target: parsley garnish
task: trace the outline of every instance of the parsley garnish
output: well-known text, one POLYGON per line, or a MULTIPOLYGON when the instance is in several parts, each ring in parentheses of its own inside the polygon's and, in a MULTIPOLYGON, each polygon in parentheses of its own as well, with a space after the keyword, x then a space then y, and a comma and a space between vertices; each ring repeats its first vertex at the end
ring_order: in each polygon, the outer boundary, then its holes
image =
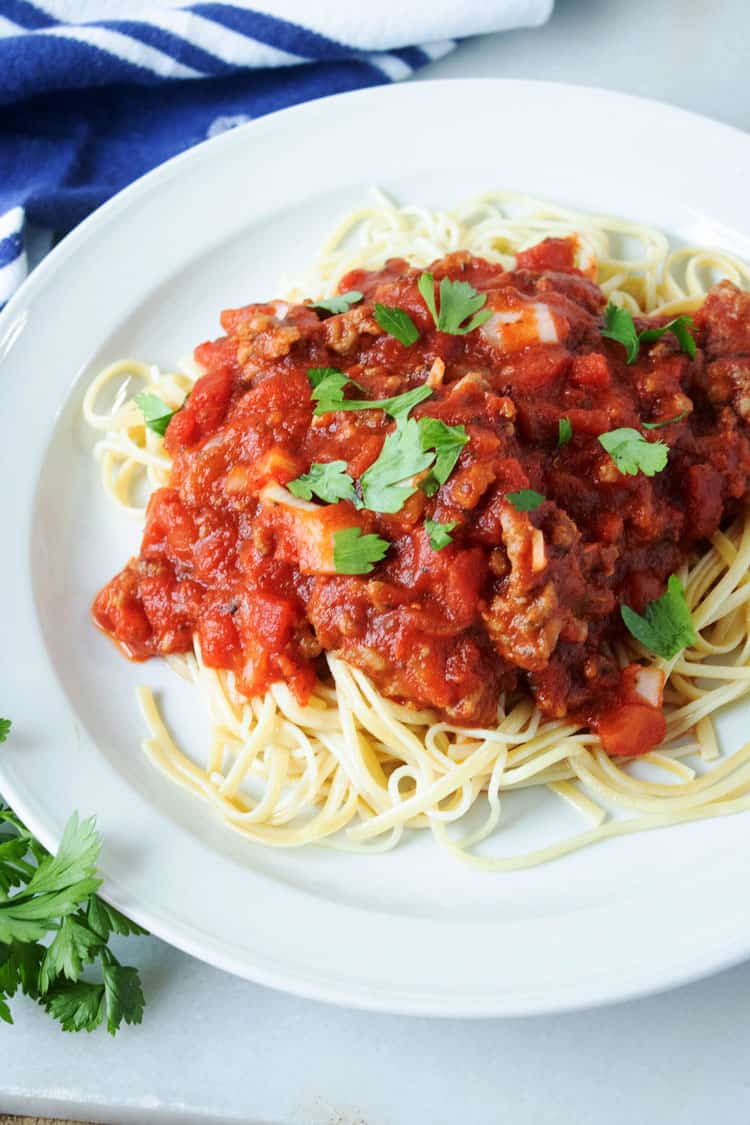
POLYGON ((693 359, 696 353, 696 344, 690 330, 694 320, 688 316, 679 316, 661 328, 646 329, 639 334, 636 329, 632 316, 626 309, 619 308, 610 302, 605 309, 605 326, 600 335, 618 341, 625 347, 627 365, 632 364, 638 356, 641 344, 647 344, 657 341, 667 332, 672 332, 678 340, 681 350, 693 359))
POLYGON ((338 403, 343 401, 343 391, 345 387, 350 385, 361 390, 360 386, 338 369, 330 367, 323 368, 310 368, 307 373, 311 388, 311 399, 317 402, 338 403))
POLYGON ((431 388, 425 384, 421 385, 399 395, 379 400, 343 399, 343 383, 334 384, 324 380, 313 393, 313 399, 317 396, 319 400, 314 412, 316 416, 335 411, 357 411, 373 409, 381 409, 395 419, 405 416, 416 405, 430 397, 432 393, 431 388), (330 394, 327 388, 331 387, 330 394))
POLYGON ((419 331, 411 318, 402 308, 386 306, 376 302, 374 312, 374 318, 379 326, 386 332, 398 340, 403 346, 411 346, 419 339, 419 331))
MULTIPOLYGON (((144 1001, 138 970, 121 965, 108 946, 110 934, 142 934, 146 932, 95 895, 101 881, 96 875, 95 864, 101 844, 92 819, 80 822, 75 813, 67 823, 56 855, 50 855, 9 809, 0 805, 0 872, 0 1019, 13 1022, 7 1001, 19 990, 36 1001, 68 1031, 95 1029, 106 1017, 107 1029, 114 1035, 122 1023, 141 1023, 144 1001), (101 971, 101 980, 80 979, 85 968, 98 960, 101 971), (47 947, 40 941, 47 935, 55 935, 47 947)), ((11 724, 3 719, 3 739, 11 724)))
POLYGON ((352 527, 335 532, 333 538, 334 546, 333 555, 336 572, 342 574, 363 574, 372 571, 376 563, 382 560, 390 546, 389 542, 374 534, 363 535, 360 527, 352 527))
POLYGON ((424 417, 419 419, 418 424, 420 431, 423 451, 435 450, 436 456, 435 463, 429 475, 420 486, 428 496, 434 495, 439 487, 446 482, 460 455, 461 450, 469 440, 464 425, 450 426, 436 418, 424 417))
POLYGON ((622 344, 626 352, 626 361, 628 365, 632 364, 638 356, 639 348, 639 339, 632 316, 628 311, 617 306, 610 302, 607 306, 605 312, 605 326, 601 332, 602 336, 613 340, 622 344))
POLYGON ((681 350, 691 358, 695 358, 696 350, 695 340, 690 330, 694 322, 692 317, 683 315, 673 319, 661 328, 648 328, 639 334, 639 343, 651 343, 657 341, 667 332, 672 332, 677 339, 681 350))
POLYGON ((362 492, 365 506, 371 510, 380 513, 397 513, 406 501, 416 490, 413 477, 431 467, 436 454, 424 450, 419 424, 413 419, 401 419, 393 432, 387 435, 379 456, 361 477, 362 492))
MULTIPOLYGON (((342 387, 346 385, 350 380, 340 369, 332 367, 319 367, 315 368, 308 368, 307 373, 308 380, 314 392, 322 383, 329 383, 332 388, 337 386, 342 387)), ((317 397, 314 393, 311 397, 315 398, 317 397)))
POLYGON ((627 475, 635 475, 640 471, 650 477, 663 470, 667 464, 669 449, 662 441, 650 442, 634 429, 625 427, 599 435, 598 441, 611 457, 620 472, 627 475))
POLYGON ((339 460, 326 463, 312 463, 309 472, 287 483, 286 487, 294 495, 301 499, 310 500, 314 494, 326 503, 334 503, 340 500, 347 500, 359 504, 354 488, 354 482, 346 471, 347 462, 339 460))
POLYGON ((573 427, 568 417, 559 418, 558 427, 558 448, 560 448, 567 444, 572 439, 573 433, 573 427))
POLYGON ((425 519, 424 524, 425 531, 427 532, 431 548, 435 551, 440 551, 452 542, 452 538, 449 533, 455 529, 458 523, 454 522, 441 523, 429 519, 425 519))
POLYGON ((675 574, 669 578, 666 593, 648 604, 642 616, 626 605, 621 605, 621 614, 626 627, 632 635, 653 653, 665 659, 671 659, 687 646, 695 643, 697 639, 682 583, 675 574))
POLYGON ((11 729, 12 724, 10 719, 0 718, 0 743, 5 742, 11 729))
POLYGON ((688 415, 689 411, 685 410, 676 416, 658 423, 642 423, 643 427, 649 430, 653 430, 665 427, 669 425, 677 423, 683 420, 688 415))
POLYGON ((442 278, 439 287, 440 306, 439 311, 436 306, 433 274, 426 272, 420 276, 418 283, 419 290, 438 330, 453 335, 464 335, 487 321, 492 314, 492 310, 487 309, 480 312, 487 300, 487 294, 477 292, 469 283, 462 281, 453 281, 448 278, 442 278))
POLYGON ((535 510, 544 503, 546 498, 541 494, 531 489, 523 489, 519 491, 506 494, 506 498, 518 512, 526 512, 535 510))
POLYGON ((171 410, 159 397, 149 392, 142 392, 135 396, 134 401, 143 414, 146 426, 160 436, 164 435, 171 419, 176 412, 171 410))
POLYGON ((332 315, 336 315, 346 312, 354 305, 363 300, 363 295, 360 291, 354 290, 350 290, 342 294, 337 295, 311 303, 311 308, 325 312, 332 315))
MULTIPOLYGON (((383 410, 397 421, 406 417, 413 407, 426 400, 432 393, 431 388, 424 384, 396 396, 382 400, 376 400, 374 405, 383 410)), ((372 403, 366 405, 371 408, 372 403)))

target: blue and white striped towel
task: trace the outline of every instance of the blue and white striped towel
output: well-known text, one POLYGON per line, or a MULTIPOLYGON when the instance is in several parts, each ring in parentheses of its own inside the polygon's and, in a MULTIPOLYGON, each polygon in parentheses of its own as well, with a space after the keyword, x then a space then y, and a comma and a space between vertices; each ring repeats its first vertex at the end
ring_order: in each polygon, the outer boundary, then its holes
POLYGON ((549 17, 554 0, 350 0, 271 0, 254 4, 165 0, 0 0, 0 309, 27 272, 23 243, 25 221, 58 232, 66 231, 129 182, 176 153, 226 129, 273 110, 328 94, 399 80, 451 50, 458 38, 515 27, 539 25, 549 17))

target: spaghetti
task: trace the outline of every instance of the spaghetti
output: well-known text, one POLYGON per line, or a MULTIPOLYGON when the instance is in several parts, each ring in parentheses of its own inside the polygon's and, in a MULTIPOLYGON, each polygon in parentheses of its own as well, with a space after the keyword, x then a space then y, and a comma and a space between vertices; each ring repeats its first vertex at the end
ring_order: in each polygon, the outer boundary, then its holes
MULTIPOLYGON (((149 732, 143 748, 166 775, 196 795, 249 841, 289 848, 315 842, 355 851, 385 851, 397 845, 405 830, 429 830, 452 854, 482 869, 508 871, 541 863, 603 838, 705 817, 725 815, 750 807, 750 743, 721 758, 713 721, 716 711, 750 692, 750 517, 738 518, 714 535, 705 553, 689 561, 680 572, 697 640, 671 660, 657 659, 631 637, 618 644, 614 657, 621 668, 645 659, 665 674, 666 739, 636 765, 608 757, 595 734, 575 720, 546 718, 528 695, 502 693, 496 724, 468 728, 386 698, 362 671, 329 652, 330 682, 319 681, 304 707, 285 683, 274 683, 264 695, 250 699, 240 691, 233 673, 205 666, 197 639, 192 654, 168 657, 174 670, 197 688, 210 717, 212 734, 206 762, 198 764, 174 741, 148 688, 139 688, 138 698, 149 732), (584 831, 527 854, 499 857, 476 849, 501 829, 504 795, 525 787, 543 787, 571 805, 590 825, 584 831)), ((722 251, 671 248, 662 233, 624 220, 578 213, 512 193, 492 193, 447 212, 397 206, 378 192, 372 205, 349 216, 327 240, 314 273, 286 285, 286 299, 332 295, 340 278, 353 269, 380 269, 388 258, 400 255, 419 267, 459 249, 512 269, 517 254, 545 237, 577 236, 578 268, 593 274, 608 299, 636 314, 679 314, 694 311, 718 277, 750 289, 749 267, 722 251)), ((89 387, 82 406, 86 422, 103 435, 96 446, 103 487, 124 514, 143 519, 147 494, 170 480, 171 463, 160 437, 146 426, 131 391, 154 392, 171 411, 180 407, 201 369, 193 367, 171 375, 129 359, 104 369, 89 387), (106 394, 112 401, 107 411, 97 405, 106 394)))

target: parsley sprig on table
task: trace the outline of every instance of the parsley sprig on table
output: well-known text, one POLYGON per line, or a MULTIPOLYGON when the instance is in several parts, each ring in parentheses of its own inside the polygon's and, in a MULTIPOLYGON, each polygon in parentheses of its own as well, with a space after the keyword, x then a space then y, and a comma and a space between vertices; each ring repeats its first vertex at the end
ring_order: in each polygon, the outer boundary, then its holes
MULTIPOLYGON (((0 802, 0 1019, 13 1023, 8 1001, 19 991, 37 1001, 66 1031, 93 1030, 105 1021, 108 1031, 114 1035, 123 1023, 141 1023, 144 999, 138 970, 120 963, 108 946, 111 934, 142 934, 146 932, 95 895, 101 881, 96 874, 96 862, 101 846, 93 818, 81 821, 75 813, 68 821, 56 855, 49 854, 12 811, 0 802), (96 965, 99 971, 94 977, 90 970, 96 965)), ((0 742, 5 741, 10 731, 10 720, 0 719, 0 742)))

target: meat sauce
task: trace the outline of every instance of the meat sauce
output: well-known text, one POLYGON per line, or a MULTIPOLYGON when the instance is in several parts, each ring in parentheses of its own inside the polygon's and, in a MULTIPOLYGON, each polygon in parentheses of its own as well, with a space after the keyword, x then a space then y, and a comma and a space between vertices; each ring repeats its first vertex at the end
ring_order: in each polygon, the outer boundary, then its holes
MULTIPOLYGON (((207 666, 234 671, 239 689, 251 697, 284 680, 303 703, 324 670, 321 653, 334 651, 367 674, 385 695, 467 726, 492 724, 502 691, 529 690, 546 716, 571 716, 595 728, 610 754, 645 753, 665 735, 660 691, 639 689, 639 665, 619 671, 610 646, 624 632, 619 607, 625 602, 639 612, 665 589, 666 580, 746 499, 750 475, 750 297, 725 281, 714 288, 695 317, 696 358, 689 359, 669 332, 627 367, 623 345, 601 337, 605 299, 599 287, 574 267, 575 241, 550 239, 520 254, 513 272, 458 252, 432 265, 433 277, 467 281, 486 295, 492 318, 465 336, 438 332, 416 285, 421 272, 396 259, 377 272, 354 271, 340 281, 339 292, 358 288, 365 300, 338 316, 276 301, 223 312, 225 336, 195 349, 205 373, 166 430, 165 445, 173 460, 171 482, 151 496, 140 553, 97 595, 93 618, 134 659, 190 651, 196 634, 207 666), (376 460, 394 421, 379 409, 313 415, 308 368, 336 367, 359 384, 358 398, 387 398, 428 382, 433 395, 410 413, 464 426, 469 438, 452 473, 432 498, 417 489, 397 514, 377 514, 350 503, 312 504, 298 501, 283 487, 317 462, 344 461, 355 480, 376 460), (652 477, 622 475, 596 437, 618 427, 632 427, 670 446, 668 466, 652 477), (336 574, 333 559, 333 535, 354 526, 390 542, 386 557, 367 575, 336 574), (374 302, 405 309, 421 335, 407 347, 377 325, 374 302), (455 524, 450 545, 432 550, 424 525, 426 519, 455 524), (532 488, 547 498, 535 511, 517 511, 506 494, 532 488), (570 419, 573 438, 558 448, 560 418, 570 419), (656 432, 641 426, 686 415, 656 432)), ((663 321, 635 318, 638 329, 663 321)))

